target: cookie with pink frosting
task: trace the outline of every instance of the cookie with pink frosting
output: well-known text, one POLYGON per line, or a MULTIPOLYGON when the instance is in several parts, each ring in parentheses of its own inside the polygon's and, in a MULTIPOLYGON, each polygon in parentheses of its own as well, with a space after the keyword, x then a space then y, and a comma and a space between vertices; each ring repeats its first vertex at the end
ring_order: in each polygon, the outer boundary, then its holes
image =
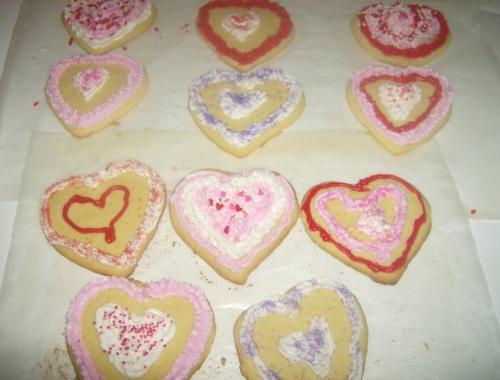
POLYGON ((256 169, 235 173, 230 173, 213 170, 201 170, 188 175, 177 185, 170 199, 170 212, 172 224, 177 232, 190 248, 202 258, 217 272, 223 277, 237 284, 243 284, 252 271, 280 244, 294 224, 298 215, 298 208, 294 190, 285 178, 274 172, 262 169, 256 169))
POLYGON ((450 116, 453 96, 453 92, 448 79, 431 68, 415 67, 402 68, 378 66, 369 66, 355 72, 351 77, 347 87, 347 97, 348 103, 357 119, 364 125, 378 142, 393 154, 401 154, 409 151, 431 139, 447 122, 450 116))
POLYGON ((138 62, 126 56, 117 54, 109 54, 98 56, 86 55, 74 56, 57 63, 51 67, 45 91, 47 102, 54 113, 65 128, 76 137, 86 137, 106 127, 119 119, 140 103, 146 94, 148 79, 143 66, 138 62))
POLYGON ((328 279, 314 279, 297 284, 277 300, 266 300, 252 306, 240 315, 234 327, 234 334, 241 372, 246 379, 276 380, 281 379, 345 379, 360 380, 363 375, 368 339, 368 330, 363 310, 354 295, 344 286, 328 279))
POLYGON ((192 285, 178 281, 165 279, 147 284, 120 278, 110 277, 92 281, 83 288, 72 302, 67 313, 65 334, 68 350, 78 378, 83 380, 92 379, 187 379, 200 368, 209 352, 215 336, 215 322, 211 307, 202 290, 192 285))
POLYGON ((156 8, 151 0, 72 0, 65 7, 62 14, 63 25, 76 43, 87 52, 93 54, 102 54, 121 46, 134 39, 149 29, 156 18, 156 8))
POLYGON ((309 236, 323 249, 341 261, 378 282, 388 284, 394 284, 400 279, 410 262, 414 258, 430 232, 431 226, 431 212, 430 207, 424 196, 410 183, 394 175, 378 174, 363 179, 354 185, 340 182, 328 182, 317 185, 310 189, 303 200, 301 216, 309 236))
POLYGON ((356 39, 365 50, 373 57, 379 61, 399 66, 422 65, 433 60, 445 50, 450 38, 450 33, 446 19, 442 12, 429 6, 418 4, 401 4, 399 1, 390 5, 379 3, 369 5, 360 10, 354 17, 351 24, 353 33, 356 39))

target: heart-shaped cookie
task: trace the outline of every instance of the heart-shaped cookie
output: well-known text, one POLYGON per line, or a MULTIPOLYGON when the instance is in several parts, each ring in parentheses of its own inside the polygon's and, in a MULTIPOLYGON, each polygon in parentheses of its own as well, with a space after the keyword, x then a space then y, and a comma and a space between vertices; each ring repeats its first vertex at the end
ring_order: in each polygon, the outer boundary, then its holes
POLYGON ((149 29, 155 20, 157 10, 151 0, 72 0, 64 9, 62 16, 63 25, 77 44, 87 52, 93 54, 102 54, 125 44, 149 29))
POLYGON ((431 228, 430 207, 422 194, 412 185, 400 178, 393 175, 378 174, 363 179, 354 185, 338 182, 329 182, 318 185, 309 190, 303 201, 301 216, 309 235, 320 247, 346 264, 367 275, 377 282, 392 284, 397 282, 425 240, 431 228))
POLYGON ((376 140, 393 154, 402 154, 429 140, 446 124, 451 112, 453 93, 448 79, 432 69, 416 67, 401 68, 378 66, 369 66, 358 71, 353 74, 347 88, 347 96, 348 102, 354 114, 358 119, 372 134, 376 140))
POLYGON ((276 136, 285 128, 291 125, 301 114, 305 104, 305 100, 301 87, 291 75, 286 74, 281 70, 266 68, 262 68, 249 73, 242 73, 232 70, 223 70, 219 69, 203 74, 192 83, 189 89, 189 109, 196 123, 207 136, 222 149, 227 152, 239 157, 246 156, 272 138, 276 136))
POLYGON ((142 163, 135 161, 127 161, 120 163, 110 163, 105 169, 92 174, 75 176, 58 181, 46 190, 41 200, 41 224, 48 241, 64 256, 82 266, 101 274, 121 276, 130 276, 152 237, 165 207, 166 195, 165 184, 156 172, 142 163))
POLYGON ((352 24, 353 33, 356 39, 369 54, 379 61, 400 66, 421 65, 429 62, 442 53, 447 46, 450 36, 448 25, 444 16, 440 11, 425 5, 417 4, 402 4, 398 2, 390 5, 379 3, 369 5, 360 10, 353 19, 352 24))
POLYGON ((235 342, 240 362, 241 373, 248 379, 362 379, 368 339, 367 327, 363 312, 354 295, 344 286, 327 279, 314 279, 299 284, 292 288, 277 301, 267 300, 253 306, 240 315, 234 327, 235 342))
POLYGON ((277 3, 266 0, 212 0, 200 8, 197 21, 198 31, 202 37, 224 62, 242 71, 248 71, 260 63, 269 59, 287 46, 293 35, 293 24, 287 11, 277 3))
POLYGON ((119 119, 142 100, 146 94, 148 79, 142 65, 138 62, 126 56, 114 54, 98 56, 87 55, 71 57, 60 62, 51 67, 45 93, 49 105, 59 120, 68 131, 76 137, 86 137, 100 130, 119 119))
POLYGON ((215 325, 213 313, 209 303, 201 289, 183 282, 171 280, 163 280, 145 284, 120 278, 111 277, 105 279, 95 280, 86 285, 74 299, 67 313, 66 339, 72 361, 79 379, 114 379, 121 378, 148 379, 185 379, 190 377, 203 363, 211 347, 215 333, 215 325))
POLYGON ((204 170, 193 173, 182 180, 176 187, 170 201, 170 212, 172 224, 183 240, 216 271, 225 278, 237 284, 244 283, 252 270, 274 250, 285 237, 297 219, 298 209, 294 190, 285 178, 269 170, 251 170, 233 174, 212 170, 204 170))

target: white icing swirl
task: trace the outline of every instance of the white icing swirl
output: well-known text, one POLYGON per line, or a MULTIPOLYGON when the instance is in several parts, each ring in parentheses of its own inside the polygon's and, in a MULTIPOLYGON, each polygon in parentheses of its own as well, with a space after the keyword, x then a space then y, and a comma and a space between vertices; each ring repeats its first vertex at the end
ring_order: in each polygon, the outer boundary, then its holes
POLYGON ((248 93, 238 93, 226 88, 220 91, 219 98, 220 105, 225 114, 229 116, 232 119, 238 120, 249 116, 263 105, 267 100, 267 96, 265 92, 261 91, 255 91, 248 93))
POLYGON ((336 348, 335 344, 332 337, 327 319, 323 316, 316 316, 312 319, 308 333, 304 333, 300 331, 291 333, 291 334, 280 339, 278 348, 281 354, 285 356, 291 363, 306 363, 318 377, 323 377, 329 376, 331 358, 336 348))
POLYGON ((130 378, 141 377, 159 357, 169 341, 174 337, 176 330, 173 319, 167 314, 155 309, 148 309, 144 315, 130 314, 128 310, 109 302, 97 309, 96 314, 95 326, 99 334, 99 339, 102 351, 107 353, 109 360, 120 373, 130 378))
POLYGON ((98 93, 109 79, 109 71, 102 67, 97 68, 84 70, 77 73, 74 78, 73 83, 76 88, 81 92, 85 100, 88 101, 97 93, 98 93))
POLYGON ((385 82, 378 88, 378 94, 382 103, 387 110, 391 118, 398 121, 404 120, 408 117, 412 110, 420 101, 422 97, 422 91, 420 87, 413 83, 409 84, 400 84, 389 82, 385 82))
POLYGON ((251 10, 245 13, 233 13, 225 15, 222 20, 221 24, 223 28, 237 39, 242 42, 244 41, 252 34, 257 30, 260 24, 260 17, 253 11, 251 10))

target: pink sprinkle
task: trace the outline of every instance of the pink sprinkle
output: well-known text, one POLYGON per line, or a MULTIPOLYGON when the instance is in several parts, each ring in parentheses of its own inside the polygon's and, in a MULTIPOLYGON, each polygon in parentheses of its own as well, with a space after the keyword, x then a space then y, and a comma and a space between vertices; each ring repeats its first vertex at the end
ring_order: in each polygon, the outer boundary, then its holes
POLYGON ((40 103, 38 100, 33 103, 33 107, 37 107, 40 103))

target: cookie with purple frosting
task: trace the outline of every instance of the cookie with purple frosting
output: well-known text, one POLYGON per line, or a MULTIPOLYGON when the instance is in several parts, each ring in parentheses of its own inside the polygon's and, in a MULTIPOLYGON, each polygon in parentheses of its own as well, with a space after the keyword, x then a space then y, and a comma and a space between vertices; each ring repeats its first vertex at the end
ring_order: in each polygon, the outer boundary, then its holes
POLYGON ((223 150, 238 157, 244 157, 280 133, 282 129, 290 126, 301 114, 305 104, 305 100, 301 87, 294 78, 281 70, 268 68, 262 68, 249 73, 241 73, 237 71, 217 69, 202 75, 193 82, 189 89, 189 109, 195 122, 206 135, 210 139, 223 150))
POLYGON ((240 315, 234 327, 235 342, 240 362, 241 373, 248 379, 362 379, 367 348, 368 336, 366 321, 360 305, 353 294, 344 286, 327 279, 313 279, 296 285, 277 300, 267 300, 252 306, 240 315))

